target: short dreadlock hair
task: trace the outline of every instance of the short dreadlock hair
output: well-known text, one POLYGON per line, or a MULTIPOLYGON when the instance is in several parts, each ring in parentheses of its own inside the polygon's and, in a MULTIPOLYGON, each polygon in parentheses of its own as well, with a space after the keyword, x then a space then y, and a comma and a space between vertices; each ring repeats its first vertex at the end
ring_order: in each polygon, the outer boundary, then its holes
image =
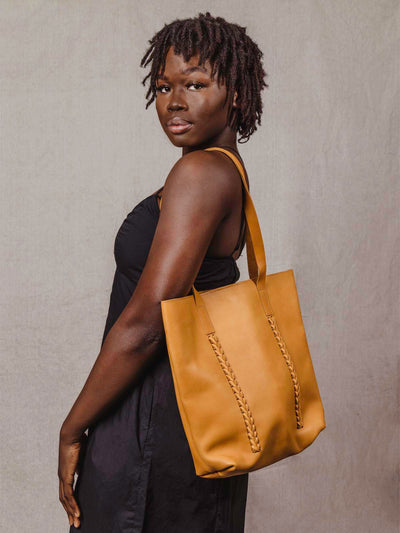
POLYGON ((225 102, 229 98, 228 115, 228 125, 240 134, 238 141, 245 143, 261 123, 261 117, 263 105, 260 92, 269 85, 263 79, 267 75, 263 68, 262 60, 263 54, 256 43, 246 33, 246 28, 233 23, 227 22, 223 17, 213 17, 208 11, 204 14, 200 13, 195 18, 177 19, 166 25, 148 41, 150 45, 141 61, 140 66, 145 67, 151 62, 151 70, 143 80, 142 85, 150 76, 150 85, 146 95, 147 102, 146 110, 157 96, 156 83, 158 75, 163 75, 165 68, 166 57, 169 47, 173 46, 175 54, 183 56, 186 63, 194 54, 199 53, 199 64, 203 66, 207 59, 211 66, 211 79, 217 72, 217 83, 225 83, 227 90, 225 102), (239 108, 235 109, 232 105, 234 91, 237 91, 237 101, 239 108))

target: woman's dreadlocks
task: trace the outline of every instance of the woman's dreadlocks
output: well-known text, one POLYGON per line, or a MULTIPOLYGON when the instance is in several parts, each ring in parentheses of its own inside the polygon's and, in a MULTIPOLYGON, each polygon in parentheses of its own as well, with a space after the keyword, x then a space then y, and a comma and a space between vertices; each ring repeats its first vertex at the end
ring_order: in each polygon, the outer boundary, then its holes
POLYGON ((146 95, 147 102, 146 110, 156 97, 156 82, 157 76, 164 73, 166 57, 169 48, 172 44, 175 54, 183 56, 186 62, 198 52, 200 65, 204 65, 205 61, 209 60, 212 69, 211 78, 217 73, 217 83, 225 83, 227 91, 225 102, 229 98, 228 117, 228 125, 240 134, 238 141, 245 143, 257 128, 256 124, 261 125, 261 117, 263 105, 260 92, 269 85, 263 79, 267 75, 263 68, 262 60, 263 54, 256 43, 246 33, 246 28, 233 23, 229 23, 222 17, 213 17, 208 11, 194 18, 182 19, 177 19, 166 25, 149 40, 150 46, 141 60, 140 66, 145 67, 151 62, 151 70, 143 80, 142 85, 150 76, 150 85, 146 95), (237 101, 239 108, 235 109, 232 105, 234 91, 237 91, 237 101))

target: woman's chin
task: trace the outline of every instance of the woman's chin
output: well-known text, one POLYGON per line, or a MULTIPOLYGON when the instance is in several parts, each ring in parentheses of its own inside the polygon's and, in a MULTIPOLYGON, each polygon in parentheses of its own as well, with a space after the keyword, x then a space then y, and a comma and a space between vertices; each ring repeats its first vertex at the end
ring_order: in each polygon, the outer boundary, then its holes
POLYGON ((168 136, 168 137, 170 141, 175 147, 181 148, 195 146, 199 143, 193 143, 193 141, 189 141, 188 139, 184 139, 183 136, 171 136, 173 137, 168 136))

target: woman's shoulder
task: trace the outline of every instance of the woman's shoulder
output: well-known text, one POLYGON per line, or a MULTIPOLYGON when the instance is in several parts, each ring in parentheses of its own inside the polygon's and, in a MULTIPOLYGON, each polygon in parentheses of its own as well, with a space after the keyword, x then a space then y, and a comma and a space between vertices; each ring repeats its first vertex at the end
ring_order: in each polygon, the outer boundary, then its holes
POLYGON ((233 177, 237 172, 235 165, 223 152, 215 150, 211 151, 201 150, 194 150, 180 157, 173 166, 166 179, 164 189, 169 182, 179 182, 186 185, 198 185, 198 182, 204 186, 209 188, 210 191, 216 187, 223 190, 224 194, 235 196, 235 192, 232 186, 233 177))
MULTIPOLYGON (((214 177, 216 172, 220 174, 221 178, 224 176, 228 179, 231 189, 232 187, 232 176, 237 176, 240 172, 234 160, 226 153, 219 150, 205 151, 207 150, 197 150, 184 155, 177 161, 185 171, 192 169, 197 169, 202 172, 212 171, 214 177)), ((225 150, 235 156, 243 170, 248 187, 249 183, 247 172, 243 161, 240 155, 225 149, 225 150)))
MULTIPOLYGON (((228 214, 234 208, 240 200, 242 195, 242 181, 240 177, 238 180, 238 170, 235 164, 229 156, 220 151, 195 150, 183 155, 175 162, 168 175, 163 186, 153 193, 157 198, 158 205, 161 209, 162 198, 169 192, 175 195, 180 189, 184 188, 189 191, 191 188, 196 197, 204 192, 204 196, 214 195, 220 198, 228 214)), ((247 172, 239 155, 238 159, 243 167, 247 183, 248 184, 247 172)))
POLYGON ((226 156, 220 151, 215 150, 211 151, 203 150, 196 150, 186 153, 178 159, 172 168, 188 170, 190 169, 201 172, 211 169, 223 172, 230 168, 229 162, 226 156))

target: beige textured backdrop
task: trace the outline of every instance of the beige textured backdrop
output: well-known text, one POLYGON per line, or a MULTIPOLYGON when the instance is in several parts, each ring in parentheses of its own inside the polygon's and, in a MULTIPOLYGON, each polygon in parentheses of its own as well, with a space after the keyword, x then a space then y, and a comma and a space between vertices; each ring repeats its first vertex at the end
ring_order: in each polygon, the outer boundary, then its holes
MULTIPOLYGON (((263 51, 270 88, 264 92, 263 124, 241 151, 247 165, 265 242, 269 272, 294 268, 308 341, 326 413, 327 428, 305 452, 250 475, 245 533, 309 533, 394 533, 398 531, 398 473, 397 353, 399 345, 399 264, 395 249, 399 228, 398 148, 399 134, 399 1, 337 1, 309 0, 169 2, 105 1, 40 1, 0 0, 1 210, 1 301, 1 532, 60 533, 68 531, 67 517, 58 500, 57 450, 59 426, 80 390, 99 350, 114 269, 113 242, 117 229, 130 208, 161 185, 180 151, 171 146, 159 126, 154 106, 145 111, 145 90, 140 82, 146 72, 138 66, 148 40, 165 22, 207 11, 246 26, 263 51)), ((238 261, 242 280, 248 277, 244 256, 238 261)))

